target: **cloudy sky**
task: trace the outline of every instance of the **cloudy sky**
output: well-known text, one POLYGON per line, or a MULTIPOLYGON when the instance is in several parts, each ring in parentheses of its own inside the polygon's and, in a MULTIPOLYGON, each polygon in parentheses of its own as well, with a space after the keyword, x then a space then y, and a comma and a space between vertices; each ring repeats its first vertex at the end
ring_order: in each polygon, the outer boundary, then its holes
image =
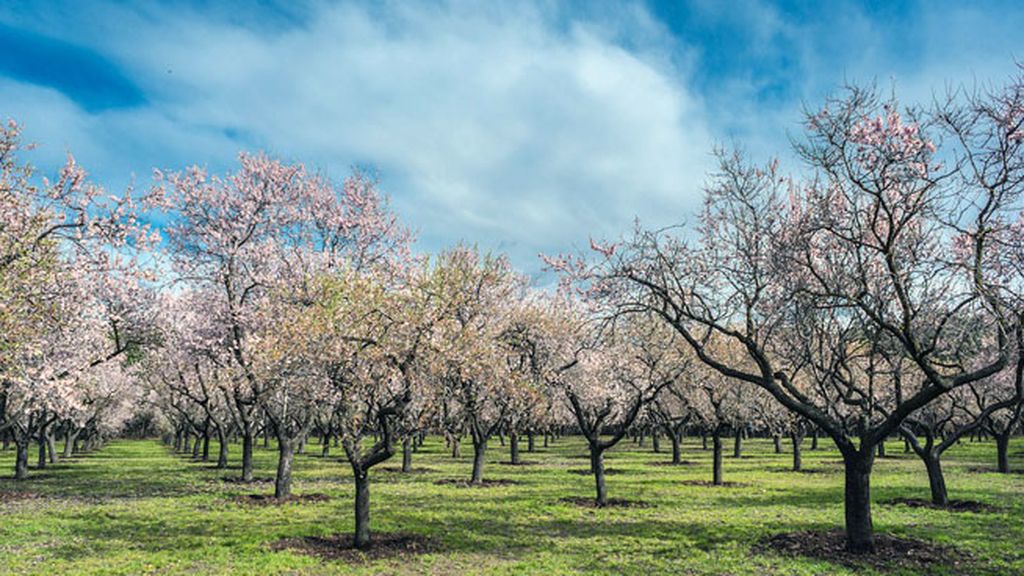
POLYGON ((19 2, 0 5, 0 115, 22 122, 27 138, 40 146, 31 159, 45 172, 55 170, 68 150, 109 188, 147 185, 153 168, 176 169, 196 163, 217 172, 230 169, 239 150, 265 150, 284 159, 303 162, 340 180, 356 165, 376 171, 402 218, 419 232, 421 248, 430 251, 462 239, 509 253, 521 269, 537 272, 537 252, 559 252, 623 233, 637 217, 653 227, 682 221, 694 213, 715 145, 742 145, 756 157, 785 156, 790 138, 798 136, 801 107, 814 106, 843 83, 874 81, 894 87, 905 101, 926 102, 950 85, 1001 82, 1024 57, 1024 10, 1015 2, 822 2, 788 3, 700 0, 632 3, 571 2, 228 2, 212 8, 196 3, 19 2))

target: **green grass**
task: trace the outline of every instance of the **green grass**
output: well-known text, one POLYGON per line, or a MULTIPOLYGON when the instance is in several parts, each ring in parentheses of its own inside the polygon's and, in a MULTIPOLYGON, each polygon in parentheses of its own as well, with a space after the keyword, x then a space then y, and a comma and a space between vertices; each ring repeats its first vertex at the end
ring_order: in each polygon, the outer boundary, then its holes
MULTIPOLYGON (((494 440, 485 477, 514 479, 520 484, 482 489, 434 485, 440 478, 469 477, 471 455, 467 445, 463 458, 454 461, 434 437, 415 456, 413 464, 433 471, 410 475, 376 470, 371 473, 372 529, 420 533, 436 539, 437 553, 354 564, 271 550, 269 544, 283 537, 347 533, 353 527, 351 473, 343 460, 297 455, 294 492, 330 494, 328 502, 257 508, 233 503, 232 495, 272 491, 272 485, 239 486, 221 482, 227 472, 174 455, 154 441, 117 441, 96 453, 31 473, 28 481, 0 480, 0 492, 38 492, 47 497, 0 503, 0 574, 378 574, 382 573, 595 574, 851 574, 851 569, 819 561, 752 554, 751 544, 775 532, 840 527, 842 520, 842 470, 836 450, 805 451, 804 466, 828 473, 789 473, 790 455, 773 455, 770 441, 748 440, 743 459, 725 458, 726 480, 748 485, 724 488, 681 485, 681 481, 710 479, 710 454, 688 439, 683 456, 696 464, 683 467, 652 466, 652 462, 669 458, 625 441, 607 456, 607 467, 620 473, 608 476, 609 497, 642 500, 655 506, 643 509, 586 509, 559 501, 563 497, 592 495, 592 477, 567 472, 588 466, 582 441, 569 437, 522 458, 535 464, 518 467, 497 464, 508 453, 494 440)), ((959 513, 878 505, 880 500, 897 497, 928 497, 922 464, 893 441, 888 458, 877 461, 873 480, 875 530, 952 545, 975 556, 985 573, 1024 574, 1024 476, 969 472, 967 468, 994 465, 994 445, 963 443, 946 455, 945 466, 952 499, 975 499, 999 507, 998 513, 959 513)), ((256 476, 273 476, 277 452, 258 448, 256 476)), ((0 473, 10 475, 14 454, 0 451, 0 473)), ((1022 469, 1021 444, 1014 444, 1012 465, 1022 469)), ((232 464, 236 466, 240 448, 232 446, 232 464)), ((399 466, 398 457, 385 465, 399 466)))

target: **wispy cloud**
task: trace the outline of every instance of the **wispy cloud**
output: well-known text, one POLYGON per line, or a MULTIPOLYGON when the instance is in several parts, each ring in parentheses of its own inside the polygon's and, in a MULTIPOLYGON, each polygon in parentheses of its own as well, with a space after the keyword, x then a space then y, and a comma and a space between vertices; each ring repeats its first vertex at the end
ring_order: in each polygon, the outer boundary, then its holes
POLYGON ((227 4, 211 10, 199 4, 91 5, 88 25, 78 25, 77 4, 0 7, 0 24, 19 31, 18 47, 33 54, 0 69, 0 113, 22 119, 31 138, 43 144, 40 163, 53 162, 69 147, 103 180, 122 186, 133 172, 144 182, 152 167, 175 168, 194 163, 227 170, 239 149, 264 149, 288 159, 305 161, 339 179, 355 164, 377 169, 405 220, 420 230, 425 250, 463 239, 509 251, 520 267, 537 270, 536 252, 558 252, 596 237, 619 235, 636 216, 655 226, 679 221, 697 207, 714 143, 744 142, 758 157, 787 148, 786 133, 797 131, 801 102, 813 104, 844 80, 895 79, 911 98, 926 99, 947 80, 999 78, 1011 67, 1022 23, 1020 10, 927 3, 867 8, 846 1, 814 6, 749 0, 741 3, 557 4, 547 2, 482 5, 468 2, 227 4))

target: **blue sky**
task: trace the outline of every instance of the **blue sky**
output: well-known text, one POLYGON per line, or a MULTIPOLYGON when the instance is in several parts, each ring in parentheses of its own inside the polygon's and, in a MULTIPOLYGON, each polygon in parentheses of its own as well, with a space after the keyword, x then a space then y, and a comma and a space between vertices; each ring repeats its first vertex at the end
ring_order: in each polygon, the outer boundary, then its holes
POLYGON ((29 2, 0 4, 0 115, 21 121, 28 139, 40 145, 32 160, 45 171, 54 171, 68 150, 107 187, 146 186, 153 168, 174 169, 197 163, 217 172, 230 169, 239 150, 264 150, 289 160, 300 160, 341 180, 353 165, 374 168, 403 218, 420 233, 422 247, 430 251, 463 239, 510 253, 517 266, 532 272, 540 268, 535 254, 586 246, 588 237, 617 237, 637 218, 654 227, 688 219, 698 205, 714 146, 741 144, 756 157, 787 156, 789 137, 798 136, 801 107, 814 106, 845 82, 875 81, 895 88, 904 101, 926 103, 949 85, 1002 82, 1024 56, 1024 8, 1013 2, 723 2, 699 0, 690 2, 343 2, 181 3, 29 2))

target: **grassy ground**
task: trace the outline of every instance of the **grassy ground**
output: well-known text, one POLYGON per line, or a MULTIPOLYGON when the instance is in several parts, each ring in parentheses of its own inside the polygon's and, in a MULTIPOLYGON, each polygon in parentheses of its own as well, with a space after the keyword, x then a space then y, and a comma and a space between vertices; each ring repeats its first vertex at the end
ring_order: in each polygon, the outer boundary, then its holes
MULTIPOLYGON (((353 529, 351 473, 339 459, 297 456, 295 492, 330 494, 331 501, 255 508, 232 501, 233 496, 272 491, 272 484, 236 485, 222 481, 227 472, 174 455, 156 441, 114 442, 101 451, 32 473, 28 481, 0 480, 0 493, 35 492, 42 498, 0 501, 0 574, 249 574, 492 573, 850 574, 852 569, 826 562, 752 553, 751 544, 774 532, 831 529, 842 524, 842 470, 836 450, 805 451, 805 467, 815 473, 789 473, 789 454, 774 455, 769 441, 747 441, 743 459, 725 458, 726 479, 745 485, 725 488, 682 484, 687 480, 710 480, 710 454, 688 439, 683 457, 695 465, 679 467, 651 465, 669 458, 625 442, 607 457, 609 496, 646 501, 652 508, 590 509, 559 501, 566 496, 591 496, 592 477, 568 472, 587 468, 582 441, 570 437, 522 458, 530 464, 518 467, 499 464, 508 454, 494 441, 485 477, 516 480, 519 484, 480 489, 434 484, 439 479, 469 476, 470 450, 458 461, 447 456, 440 440, 430 438, 413 463, 430 471, 411 475, 375 470, 371 489, 373 530, 419 533, 435 539, 436 553, 364 562, 326 561, 289 551, 272 551, 270 544, 284 537, 341 534, 353 529)), ((873 478, 875 530, 951 545, 972 554, 981 565, 971 569, 996 574, 1024 574, 1024 476, 969 472, 969 468, 994 465, 992 444, 962 444, 945 457, 951 498, 976 500, 996 506, 999 512, 963 513, 877 504, 893 497, 928 497, 922 465, 893 441, 889 458, 878 461, 873 478)), ((272 477, 277 452, 257 450, 257 476, 272 477)), ((0 452, 0 474, 13 468, 13 452, 0 452)), ((1010 447, 1016 469, 1024 467, 1020 443, 1010 447)))

